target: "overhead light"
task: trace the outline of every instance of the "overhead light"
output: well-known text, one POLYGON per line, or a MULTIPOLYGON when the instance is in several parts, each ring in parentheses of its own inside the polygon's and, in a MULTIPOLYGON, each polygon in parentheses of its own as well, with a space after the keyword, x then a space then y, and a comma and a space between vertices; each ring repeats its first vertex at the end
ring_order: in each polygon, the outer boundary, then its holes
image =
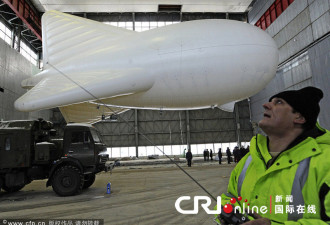
POLYGON ((182 5, 158 5, 158 12, 181 12, 182 5))

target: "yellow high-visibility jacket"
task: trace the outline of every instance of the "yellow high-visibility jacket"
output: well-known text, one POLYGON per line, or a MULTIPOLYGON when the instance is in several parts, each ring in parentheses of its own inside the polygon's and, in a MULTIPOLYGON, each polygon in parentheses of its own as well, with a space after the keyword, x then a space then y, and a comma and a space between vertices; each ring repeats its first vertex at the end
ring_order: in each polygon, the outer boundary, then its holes
POLYGON ((254 211, 259 213, 263 217, 269 218, 274 225, 280 224, 291 225, 322 225, 330 224, 330 132, 322 128, 317 123, 317 128, 324 133, 316 137, 308 137, 291 147, 283 151, 274 159, 270 161, 272 158, 268 151, 267 144, 267 137, 260 135, 253 137, 250 144, 250 151, 237 165, 232 172, 228 187, 228 193, 222 194, 222 205, 229 203, 231 198, 236 198, 236 203, 233 205, 243 207, 243 202, 246 209, 249 205, 250 210, 254 205, 254 211), (260 211, 261 206, 265 206, 262 214, 260 211), (241 201, 237 200, 239 196, 243 197, 241 201))

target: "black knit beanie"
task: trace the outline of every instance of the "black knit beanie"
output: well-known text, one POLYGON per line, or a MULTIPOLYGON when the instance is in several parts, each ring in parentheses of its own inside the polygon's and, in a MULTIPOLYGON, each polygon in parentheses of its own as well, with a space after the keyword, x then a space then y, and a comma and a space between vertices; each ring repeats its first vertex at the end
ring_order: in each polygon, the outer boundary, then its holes
POLYGON ((316 123, 318 115, 320 111, 319 102, 323 97, 323 93, 320 89, 313 87, 306 87, 299 90, 293 90, 281 92, 273 96, 268 100, 270 101, 275 97, 284 99, 294 110, 302 114, 306 120, 306 122, 304 125, 306 129, 310 129, 314 127, 316 123))

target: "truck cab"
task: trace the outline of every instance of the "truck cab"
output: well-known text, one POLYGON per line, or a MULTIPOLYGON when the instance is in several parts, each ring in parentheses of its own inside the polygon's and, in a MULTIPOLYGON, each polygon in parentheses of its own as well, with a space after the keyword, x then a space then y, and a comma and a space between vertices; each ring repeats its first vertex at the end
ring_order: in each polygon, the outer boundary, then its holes
POLYGON ((18 191, 33 180, 44 179, 48 179, 46 186, 52 186, 54 191, 61 196, 68 196, 78 194, 83 189, 90 187, 95 182, 95 174, 112 169, 113 164, 105 165, 109 158, 106 152, 107 148, 103 143, 100 135, 96 128, 88 124, 68 124, 64 129, 64 136, 60 139, 53 138, 54 131, 52 123, 41 119, 37 120, 23 121, 10 121, 0 122, 0 190, 3 189, 8 192, 18 191))
POLYGON ((76 159, 80 161, 82 165, 84 165, 86 173, 88 172, 92 172, 96 173, 103 170, 105 164, 108 159, 107 149, 105 144, 103 142, 101 136, 98 131, 94 126, 87 124, 83 124, 75 123, 73 124, 68 124, 64 131, 63 148, 65 157, 71 157, 76 159))

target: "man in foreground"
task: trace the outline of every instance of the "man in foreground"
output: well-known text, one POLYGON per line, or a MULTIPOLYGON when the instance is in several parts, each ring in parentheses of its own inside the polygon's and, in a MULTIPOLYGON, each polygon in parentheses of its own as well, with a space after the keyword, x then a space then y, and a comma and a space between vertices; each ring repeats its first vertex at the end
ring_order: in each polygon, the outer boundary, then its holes
MULTIPOLYGON (((267 136, 259 135, 252 138, 250 145, 250 151, 239 163, 232 172, 228 188, 228 193, 222 195, 222 205, 230 204, 239 209, 250 208, 249 221, 243 224, 248 225, 271 225, 279 224, 296 225, 300 224, 304 225, 311 224, 317 225, 326 224, 330 222, 330 149, 330 132, 320 127, 316 122, 320 110, 319 103, 323 96, 323 92, 319 88, 308 87, 295 91, 285 91, 271 97, 269 101, 263 105, 264 113, 259 125, 267 136), (250 212, 254 206, 254 213, 250 212)), ((228 224, 221 218, 221 224, 228 224)))

